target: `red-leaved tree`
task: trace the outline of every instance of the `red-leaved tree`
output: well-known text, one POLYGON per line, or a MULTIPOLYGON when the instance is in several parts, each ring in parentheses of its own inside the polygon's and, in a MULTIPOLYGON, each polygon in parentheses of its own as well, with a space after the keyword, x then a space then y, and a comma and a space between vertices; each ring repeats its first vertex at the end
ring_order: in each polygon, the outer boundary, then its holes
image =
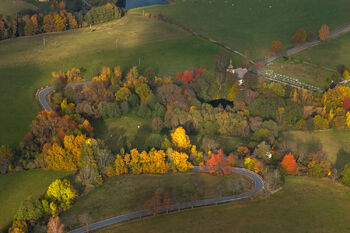
POLYGON ((214 151, 216 152, 212 154, 211 158, 207 161, 206 166, 210 169, 209 172, 212 173, 224 174, 228 174, 231 172, 232 168, 230 165, 230 163, 224 154, 221 148, 220 150, 214 151))
POLYGON ((343 103, 343 105, 344 109, 349 110, 350 110, 350 99, 347 97, 345 97, 343 103))
POLYGON ((290 154, 286 154, 283 159, 281 163, 280 164, 287 172, 289 174, 293 174, 295 172, 297 164, 296 165, 296 161, 292 153, 288 153, 290 154))
POLYGON ((184 81, 186 83, 190 83, 194 82, 196 78, 201 76, 206 70, 206 68, 194 68, 191 70, 186 70, 182 75, 181 72, 178 72, 177 77, 177 79, 184 81))

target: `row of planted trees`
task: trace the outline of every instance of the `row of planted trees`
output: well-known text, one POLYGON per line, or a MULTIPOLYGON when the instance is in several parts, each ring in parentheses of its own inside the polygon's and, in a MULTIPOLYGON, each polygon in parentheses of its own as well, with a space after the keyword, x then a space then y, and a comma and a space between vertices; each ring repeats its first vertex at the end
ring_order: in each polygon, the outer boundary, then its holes
MULTIPOLYGON (((306 30, 302 28, 298 29, 294 35, 290 38, 291 42, 295 45, 300 45, 305 43, 314 41, 319 38, 321 41, 325 41, 329 38, 330 32, 329 26, 325 24, 320 27, 320 28, 318 32, 318 36, 312 31, 307 32, 306 30)), ((272 41, 271 45, 270 47, 273 52, 277 53, 281 51, 283 47, 281 41, 275 40, 277 41, 272 41)))

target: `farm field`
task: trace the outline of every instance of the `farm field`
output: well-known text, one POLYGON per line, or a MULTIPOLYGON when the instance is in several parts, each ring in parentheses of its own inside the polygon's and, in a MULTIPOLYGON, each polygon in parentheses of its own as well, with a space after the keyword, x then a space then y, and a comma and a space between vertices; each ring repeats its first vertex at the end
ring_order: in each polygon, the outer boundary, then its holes
POLYGON ((16 211, 19 206, 27 197, 32 196, 36 198, 44 194, 50 183, 56 179, 63 178, 71 173, 67 171, 60 171, 44 170, 34 169, 29 171, 22 171, 5 175, 0 176, 0 219, 0 232, 6 228, 11 222, 16 211))
POLYGON ((348 142, 350 135, 350 130, 339 130, 333 129, 335 130, 315 131, 291 131, 286 134, 294 141, 298 144, 308 142, 312 142, 320 148, 327 153, 329 161, 338 169, 342 168, 345 164, 350 163, 350 146, 348 142))
POLYGON ((222 196, 228 196, 242 192, 250 187, 249 181, 239 175, 229 176, 217 176, 206 174, 189 174, 151 175, 139 175, 137 176, 131 175, 116 177, 109 180, 89 193, 80 197, 70 210, 64 213, 61 218, 67 228, 77 227, 85 224, 81 220, 82 216, 87 215, 90 223, 123 214, 142 209, 145 202, 152 197, 154 192, 157 188, 161 188, 170 195, 171 195, 174 203, 189 201, 186 191, 194 185, 200 187, 202 195, 202 199, 212 198, 217 196, 217 188, 220 184, 222 188, 222 196))
POLYGON ((189 232, 189 229, 193 229, 197 232, 209 233, 210 232, 221 232, 270 233, 293 232, 297 233, 302 232, 316 233, 323 232, 350 232, 349 224, 350 218, 348 214, 350 210, 350 188, 335 184, 325 180, 303 177, 286 177, 286 183, 282 190, 266 199, 255 201, 240 201, 218 206, 202 208, 148 218, 108 227, 103 230, 98 230, 98 232, 109 233, 124 232, 122 233, 145 232, 189 232))
POLYGON ((283 1, 275 0, 252 0, 248 1, 244 0, 229 1, 223 0, 202 0, 204 1, 190 0, 185 1, 177 0, 172 4, 134 9, 129 12, 136 13, 149 12, 156 15, 160 12, 165 15, 189 28, 196 32, 206 35, 246 54, 253 59, 259 60, 266 56, 272 40, 281 40, 285 48, 291 47, 290 37, 300 28, 317 33, 321 25, 326 24, 330 26, 331 32, 350 23, 350 16, 348 13, 350 6, 346 0, 329 1, 327 0, 310 0, 306 2, 302 0, 287 0, 283 1))
MULTIPOLYGON (((67 31, 62 33, 43 34, 31 37, 25 37, 0 42, 0 93, 0 107, 2 111, 0 118, 0 144, 6 144, 15 145, 22 140, 29 127, 30 123, 40 109, 34 98, 34 92, 38 87, 50 84, 52 72, 65 71, 74 67, 81 68, 83 76, 88 79, 97 74, 103 66, 111 66, 120 65, 125 70, 140 63, 140 70, 151 66, 158 71, 160 75, 173 75, 190 67, 205 67, 212 69, 213 57, 221 51, 219 47, 201 39, 192 36, 173 26, 152 19, 133 16, 127 16, 120 20, 100 25, 94 27, 95 31, 91 33, 88 28, 67 31), (44 48, 43 41, 44 36, 46 45, 44 48)), ((235 55, 231 56, 236 67, 242 63, 242 59, 235 55)))
POLYGON ((293 59, 294 58, 306 61, 310 61, 315 64, 326 65, 334 69, 338 69, 342 65, 350 65, 350 34, 348 33, 335 39, 328 41, 321 45, 307 49, 297 54, 293 55, 293 59))

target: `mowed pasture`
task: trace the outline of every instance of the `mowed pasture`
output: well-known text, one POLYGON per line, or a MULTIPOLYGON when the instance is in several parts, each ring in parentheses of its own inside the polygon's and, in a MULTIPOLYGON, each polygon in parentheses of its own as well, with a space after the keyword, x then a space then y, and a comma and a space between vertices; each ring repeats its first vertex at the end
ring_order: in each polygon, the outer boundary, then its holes
POLYGON ((22 171, 8 174, 4 175, 0 175, 0 233, 7 228, 12 220, 14 215, 21 203, 23 201, 30 196, 37 198, 44 194, 48 187, 55 179, 59 179, 64 177, 70 174, 70 172, 64 171, 41 170, 37 169, 35 169, 28 171, 22 171))
MULTIPOLYGON (((40 109, 34 98, 34 93, 37 88, 50 84, 52 72, 65 71, 74 67, 81 68, 83 77, 89 79, 98 73, 103 66, 111 66, 120 65, 125 71, 135 65, 139 65, 141 70, 148 67, 152 67, 158 71, 160 75, 172 75, 191 67, 206 67, 212 70, 213 57, 219 53, 220 48, 206 41, 192 36, 174 26, 152 19, 134 16, 127 16, 122 19, 93 27, 95 31, 90 33, 88 28, 67 31, 62 33, 43 34, 31 37, 24 37, 0 42, 0 106, 1 110, 0 119, 0 144, 6 144, 15 145, 22 140, 29 127, 30 123, 40 109)), ((232 55, 235 66, 240 65, 242 61, 240 57, 232 55)))
POLYGON ((330 40, 318 46, 313 47, 305 50, 297 54, 293 55, 294 58, 305 61, 310 61, 314 64, 328 66, 334 69, 338 69, 341 65, 345 65, 350 66, 350 33, 347 34, 340 36, 336 39, 330 40))
POLYGON ((178 203, 190 201, 189 191, 196 187, 199 191, 201 199, 213 198, 219 195, 218 187, 220 187, 222 196, 229 196, 244 192, 250 188, 250 182, 244 177, 239 175, 225 176, 218 176, 206 174, 190 173, 185 174, 151 175, 126 175, 113 178, 78 199, 72 208, 62 214, 61 219, 68 229, 75 228, 79 226, 86 225, 84 221, 88 220, 89 224, 108 218, 128 213, 139 210, 144 209, 144 203, 152 197, 155 191, 159 188, 163 189, 171 198, 171 203, 178 203))
POLYGON ((172 4, 134 9, 129 12, 136 13, 149 12, 156 16, 160 12, 163 14, 195 31, 206 35, 246 54, 252 58, 258 60, 264 58, 268 53, 272 40, 281 40, 285 49, 292 46, 290 39, 293 34, 300 28, 317 33, 322 24, 326 24, 330 26, 331 32, 350 23, 350 6, 347 0, 336 0, 332 1, 326 0, 285 0, 283 1, 277 0, 176 0, 172 4))
POLYGON ((108 227, 104 229, 95 231, 101 233, 114 233, 121 232, 126 233, 149 232, 157 233, 166 232, 186 233, 189 232, 200 232, 205 233, 218 232, 229 233, 233 232, 256 233, 298 233, 302 232, 315 233, 329 233, 340 232, 345 233, 350 231, 349 223, 350 219, 350 188, 337 184, 333 184, 328 180, 324 180, 305 177, 286 177, 286 183, 283 189, 266 199, 255 201, 248 200, 233 202, 228 204, 178 212, 129 222, 108 227))
POLYGON ((305 148, 307 150, 311 150, 314 152, 320 150, 326 152, 329 160, 337 169, 342 169, 346 163, 350 163, 350 146, 349 142, 350 134, 350 130, 344 130, 330 129, 332 130, 312 131, 291 131, 285 134, 289 140, 291 140, 301 147, 305 148))

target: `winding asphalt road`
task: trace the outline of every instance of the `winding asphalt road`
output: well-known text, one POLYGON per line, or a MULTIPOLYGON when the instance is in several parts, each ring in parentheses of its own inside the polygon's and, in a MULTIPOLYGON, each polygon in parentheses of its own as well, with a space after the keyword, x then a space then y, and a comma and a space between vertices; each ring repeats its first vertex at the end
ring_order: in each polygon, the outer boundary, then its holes
MULTIPOLYGON (((175 211, 183 209, 187 209, 191 208, 211 205, 216 204, 224 203, 251 197, 258 193, 258 192, 264 188, 264 181, 262 177, 255 173, 249 170, 243 168, 233 167, 230 172, 242 175, 253 181, 254 187, 248 192, 237 195, 230 196, 196 201, 192 202, 188 202, 175 204, 171 206, 167 209, 161 209, 159 213, 164 213, 167 211, 175 211)), ((67 233, 83 233, 88 231, 93 230, 99 229, 110 225, 134 219, 150 216, 150 213, 146 210, 142 210, 133 212, 126 214, 103 220, 92 224, 87 227, 78 228, 67 233)), ((49 93, 55 89, 52 87, 48 87, 38 92, 38 99, 44 110, 52 110, 52 109, 47 102, 46 98, 49 93)), ((190 171, 199 173, 202 172, 207 172, 210 170, 206 167, 200 167, 196 166, 190 171)), ((69 86, 73 86, 82 85, 90 83, 90 80, 85 82, 73 83, 66 85, 69 86)))
MULTIPOLYGON (((246 177, 254 182, 254 187, 250 191, 238 195, 216 198, 195 201, 193 202, 188 202, 180 203, 172 205, 167 209, 163 208, 160 209, 160 213, 175 211, 197 207, 220 204, 247 198, 252 197, 264 188, 264 181, 262 177, 255 173, 249 170, 241 168, 233 167, 230 172, 242 175, 246 177)), ((151 216, 148 210, 141 210, 103 220, 92 224, 87 227, 82 227, 69 232, 67 233, 82 233, 103 228, 107 226, 127 221, 144 217, 151 216)), ((194 167, 191 172, 208 172, 208 168, 198 167, 194 167)))
MULTIPOLYGON (((53 110, 48 103, 46 98, 49 93, 55 89, 52 87, 47 87, 40 91, 39 92, 37 96, 38 96, 38 99, 44 111, 45 110, 53 110)), ((84 82, 72 83, 65 85, 68 86, 75 86, 89 84, 90 82, 91 81, 86 81, 84 82)))

